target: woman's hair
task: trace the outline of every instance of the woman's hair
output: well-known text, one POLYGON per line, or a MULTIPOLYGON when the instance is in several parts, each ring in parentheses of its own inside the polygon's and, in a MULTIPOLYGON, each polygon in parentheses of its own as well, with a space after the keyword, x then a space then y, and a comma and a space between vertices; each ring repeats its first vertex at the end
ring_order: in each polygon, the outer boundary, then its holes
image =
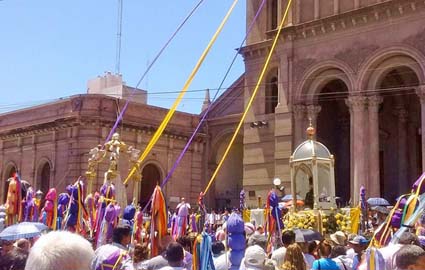
POLYGON ((325 239, 321 241, 318 246, 319 255, 322 257, 329 257, 330 253, 331 254, 332 247, 331 243, 327 240, 325 239))
POLYGON ((147 244, 143 243, 144 244, 136 244, 134 248, 134 260, 133 258, 134 263, 142 262, 143 261, 148 259, 149 257, 149 249, 147 244))
POLYGON ((306 266, 304 258, 301 247, 298 244, 294 243, 296 244, 292 244, 287 247, 284 262, 282 266, 282 270, 306 270, 306 266))

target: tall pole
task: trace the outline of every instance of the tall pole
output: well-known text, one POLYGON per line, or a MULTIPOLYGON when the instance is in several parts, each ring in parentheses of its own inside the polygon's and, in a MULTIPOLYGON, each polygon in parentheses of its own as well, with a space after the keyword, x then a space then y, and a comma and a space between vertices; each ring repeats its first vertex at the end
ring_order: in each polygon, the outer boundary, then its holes
POLYGON ((120 74, 120 62, 121 50, 121 46, 122 26, 122 18, 123 4, 123 0, 118 0, 118 7, 117 26, 117 32, 116 51, 116 61, 115 72, 116 74, 120 74))

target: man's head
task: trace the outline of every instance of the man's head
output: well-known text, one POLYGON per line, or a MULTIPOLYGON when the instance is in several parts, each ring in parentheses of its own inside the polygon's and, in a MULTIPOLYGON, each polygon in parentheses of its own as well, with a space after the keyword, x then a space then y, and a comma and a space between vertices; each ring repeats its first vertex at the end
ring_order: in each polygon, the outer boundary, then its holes
POLYGON ((174 267, 178 266, 182 266, 183 261, 184 257, 184 250, 182 246, 178 243, 177 242, 173 242, 169 244, 166 251, 166 258, 170 266, 174 267))
POLYGON ((404 270, 415 270, 424 269, 425 265, 425 252, 421 247, 414 245, 404 245, 395 255, 395 261, 397 269, 404 270))
POLYGON ((360 253, 362 251, 367 248, 368 242, 368 240, 363 236, 359 235, 357 236, 356 236, 351 240, 348 241, 348 246, 353 249, 356 253, 360 253))
POLYGON ((213 255, 217 256, 220 255, 223 251, 224 253, 225 248, 224 244, 220 241, 217 241, 212 244, 212 249, 211 247, 213 255))
POLYGON ((114 228, 112 237, 112 241, 115 243, 118 243, 124 246, 127 246, 131 241, 131 227, 127 225, 121 225, 114 228))
POLYGON ((15 245, 19 248, 28 253, 30 249, 30 247, 31 245, 29 240, 25 239, 20 239, 16 241, 15 245))
POLYGON ((285 247, 286 247, 294 243, 295 243, 295 233, 291 230, 287 230, 282 233, 282 242, 285 247))
POLYGON ((404 232, 400 235, 399 242, 397 243, 404 245, 415 245, 420 246, 420 243, 418 237, 414 234, 410 232, 404 232))
POLYGON ((80 235, 65 231, 54 231, 47 234, 43 235, 36 241, 29 254, 25 269, 28 270, 75 270, 73 269, 87 270, 91 269, 91 263, 94 257, 94 252, 90 243, 82 237, 80 235))

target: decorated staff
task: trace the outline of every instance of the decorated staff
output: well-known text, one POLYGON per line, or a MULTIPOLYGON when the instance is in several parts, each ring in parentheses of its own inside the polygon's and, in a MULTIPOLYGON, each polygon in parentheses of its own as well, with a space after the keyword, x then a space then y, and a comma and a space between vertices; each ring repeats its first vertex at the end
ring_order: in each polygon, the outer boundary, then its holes
POLYGON ((245 203, 246 195, 244 190, 242 189, 240 193, 240 206, 239 206, 241 213, 244 209, 245 211, 246 206, 245 208, 245 203))
POLYGON ((36 200, 35 193, 32 187, 30 185, 27 190, 25 202, 24 212, 24 216, 23 220, 29 222, 33 222, 38 221, 39 213, 39 205, 36 200))
POLYGON ((200 235, 195 239, 193 256, 192 265, 192 269, 195 270, 213 270, 215 269, 213 260, 212 255, 212 240, 210 235, 205 232, 201 232, 203 233, 200 235))
POLYGON ((164 197, 161 189, 159 185, 157 185, 153 193, 152 197, 152 201, 151 212, 152 210, 151 219, 151 227, 150 231, 151 247, 151 256, 153 257, 159 255, 159 244, 161 240, 167 233, 167 209, 164 197))
POLYGON ((57 210, 58 214, 57 223, 57 229, 59 229, 59 230, 63 228, 62 224, 64 223, 64 218, 67 212, 68 207, 70 199, 71 190, 71 186, 68 186, 67 189, 67 193, 60 193, 58 197, 58 208, 57 210))
POLYGON ((7 194, 6 205, 7 225, 11 225, 20 221, 21 217, 22 217, 21 213, 22 209, 21 200, 22 200, 21 196, 21 182, 19 177, 17 173, 15 173, 14 176, 8 179, 9 183, 7 194))
POLYGON ((268 194, 266 208, 267 218, 267 222, 266 231, 268 234, 268 252, 271 252, 273 243, 272 238, 281 239, 280 234, 284 226, 282 219, 282 215, 278 205, 279 199, 275 191, 271 190, 268 194), (279 235, 275 235, 276 232, 279 235))
POLYGON ((138 208, 136 214, 134 228, 134 240, 138 243, 142 243, 142 233, 144 233, 143 230, 143 213, 140 208, 138 208))
MULTIPOLYGON (((115 202, 115 188, 113 184, 109 182, 105 182, 102 186, 100 190, 100 197, 97 206, 96 214, 95 231, 95 235, 96 241, 98 246, 100 246, 104 240, 99 238, 105 235, 105 233, 106 229, 103 227, 104 223, 103 223, 105 216, 106 212, 106 208, 111 202, 115 202)), ((112 210, 111 208, 110 211, 112 210)))
POLYGON ((84 192, 83 187, 83 183, 81 179, 79 179, 71 186, 70 191, 71 191, 70 198, 68 206, 67 213, 64 219, 64 229, 66 229, 75 232, 81 232, 85 231, 83 219, 84 217, 88 217, 86 210, 85 212, 83 196, 84 192))
POLYGON ((48 192, 45 197, 45 202, 44 206, 41 211, 40 221, 53 230, 56 230, 57 220, 57 193, 55 188, 51 188, 48 192))
POLYGON ((227 222, 227 227, 226 227, 228 235, 228 245, 231 249, 229 260, 231 265, 230 270, 238 270, 240 266, 242 258, 244 257, 245 247, 245 225, 243 220, 238 213, 233 212, 230 216, 227 222))
POLYGON ((198 232, 202 232, 205 224, 205 220, 207 213, 206 207, 204 201, 204 193, 202 192, 201 191, 198 197, 199 216, 197 222, 197 226, 198 232))
POLYGON ((84 201, 85 209, 86 209, 88 214, 88 218, 87 222, 90 229, 90 233, 91 233, 90 237, 92 237, 93 231, 95 229, 96 213, 96 206, 98 202, 100 194, 97 192, 96 191, 94 195, 92 194, 91 193, 87 195, 84 201))

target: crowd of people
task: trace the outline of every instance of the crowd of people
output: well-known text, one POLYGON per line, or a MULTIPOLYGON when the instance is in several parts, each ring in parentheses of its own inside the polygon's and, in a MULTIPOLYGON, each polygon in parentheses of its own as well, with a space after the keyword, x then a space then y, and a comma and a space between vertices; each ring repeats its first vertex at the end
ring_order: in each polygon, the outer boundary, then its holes
MULTIPOLYGON (((112 237, 109 242, 98 247, 82 236, 68 231, 52 231, 42 235, 38 238, 22 239, 15 241, 1 241, 0 269, 16 270, 20 269, 35 270, 51 270, 55 269, 68 270, 105 270, 109 269, 180 270, 193 269, 196 244, 194 244, 197 234, 188 229, 186 233, 177 237, 173 236, 170 229, 168 234, 161 237, 159 244, 159 252, 157 256, 151 256, 149 241, 138 242, 133 239, 133 228, 126 224, 120 224, 113 229, 112 237)), ((347 234, 340 231, 330 234, 321 240, 307 241, 299 241, 294 230, 283 230, 277 245, 270 249, 268 236, 262 225, 254 226, 253 222, 244 223, 244 237, 246 241, 245 251, 238 270, 325 270, 408 269, 425 269, 425 253, 423 244, 415 233, 407 231, 401 235, 398 244, 389 245, 379 249, 369 249, 369 239, 361 235, 347 234), (377 268, 370 268, 371 259, 375 262, 377 268)), ((207 250, 212 259, 212 264, 209 269, 221 270, 236 269, 232 265, 231 250, 225 220, 221 225, 221 219, 213 228, 205 231, 211 239, 211 246, 207 250)))

